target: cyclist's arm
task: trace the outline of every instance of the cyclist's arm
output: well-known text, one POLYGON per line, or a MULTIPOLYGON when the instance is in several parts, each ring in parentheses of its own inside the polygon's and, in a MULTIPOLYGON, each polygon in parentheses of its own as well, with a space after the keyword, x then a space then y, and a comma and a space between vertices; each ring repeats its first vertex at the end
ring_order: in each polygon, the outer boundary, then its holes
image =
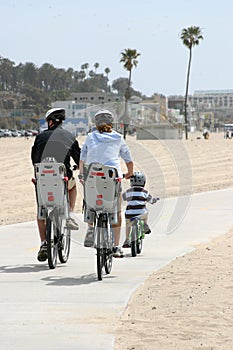
POLYGON ((79 175, 83 175, 83 170, 84 162, 85 161, 81 160, 79 162, 79 175))
POLYGON ((128 179, 133 175, 133 168, 134 166, 131 155, 129 148, 126 144, 123 138, 121 140, 120 152, 120 156, 125 162, 127 169, 127 173, 125 174, 125 178, 128 179))
POLYGON ((31 154, 31 159, 33 166, 35 163, 39 163, 41 159, 41 155, 43 151, 44 147, 38 140, 37 136, 34 143, 33 147, 32 145, 31 154))
POLYGON ((128 179, 132 176, 133 176, 133 172, 134 164, 131 160, 130 162, 126 162, 127 169, 127 173, 125 174, 125 178, 128 179))
POLYGON ((157 198, 153 197, 151 197, 153 196, 148 193, 147 202, 151 203, 149 204, 154 204, 159 200, 158 196, 157 198))
POLYGON ((71 150, 70 154, 77 166, 79 167, 79 163, 81 150, 79 146, 79 144, 77 140, 76 139, 71 148, 71 150))
POLYGON ((122 197, 123 201, 126 201, 127 200, 125 191, 123 194, 122 192, 122 197))

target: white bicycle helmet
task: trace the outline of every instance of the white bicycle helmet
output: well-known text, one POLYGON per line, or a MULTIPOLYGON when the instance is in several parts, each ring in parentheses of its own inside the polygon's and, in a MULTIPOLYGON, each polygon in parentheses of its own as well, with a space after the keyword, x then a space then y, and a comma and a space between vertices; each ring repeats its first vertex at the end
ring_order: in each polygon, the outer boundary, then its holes
POLYGON ((100 110, 95 114, 94 118, 95 120, 95 124, 98 126, 104 124, 112 124, 114 120, 113 115, 109 110, 100 110))
POLYGON ((45 119, 48 123, 48 120, 53 120, 55 122, 63 122, 61 121, 65 120, 65 109, 61 108, 53 108, 49 110, 48 110, 46 114, 45 115, 45 119))
POLYGON ((133 186, 139 186, 144 187, 146 182, 146 179, 145 175, 141 172, 134 172, 134 174, 135 175, 131 176, 130 181, 130 185, 133 186))

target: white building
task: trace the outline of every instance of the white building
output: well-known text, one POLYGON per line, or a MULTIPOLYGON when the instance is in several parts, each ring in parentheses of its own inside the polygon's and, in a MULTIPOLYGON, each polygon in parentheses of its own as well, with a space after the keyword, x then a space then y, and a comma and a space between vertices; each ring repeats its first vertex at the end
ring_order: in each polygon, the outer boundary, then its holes
POLYGON ((197 90, 199 91, 195 91, 193 95, 189 96, 189 100, 194 108, 198 108, 198 109, 202 108, 206 109, 210 108, 221 109, 226 109, 233 108, 233 90, 197 90))

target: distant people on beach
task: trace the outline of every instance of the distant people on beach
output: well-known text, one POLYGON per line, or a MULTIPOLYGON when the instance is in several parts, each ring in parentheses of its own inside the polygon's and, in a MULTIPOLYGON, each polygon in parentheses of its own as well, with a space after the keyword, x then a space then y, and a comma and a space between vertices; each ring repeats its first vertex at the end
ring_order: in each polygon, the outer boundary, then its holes
POLYGON ((204 139, 209 139, 209 133, 207 129, 204 129, 203 134, 204 139))

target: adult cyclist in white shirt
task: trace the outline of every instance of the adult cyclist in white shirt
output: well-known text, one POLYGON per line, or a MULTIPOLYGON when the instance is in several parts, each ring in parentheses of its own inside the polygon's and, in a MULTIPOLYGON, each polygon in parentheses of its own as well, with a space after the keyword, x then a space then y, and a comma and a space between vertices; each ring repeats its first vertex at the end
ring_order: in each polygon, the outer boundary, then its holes
MULTIPOLYGON (((133 174, 133 163, 130 151, 121 134, 113 130, 113 120, 114 122, 113 114, 108 110, 100 110, 95 115, 95 120, 96 130, 87 135, 86 139, 82 147, 81 151, 79 167, 80 171, 80 178, 83 174, 83 164, 88 165, 94 162, 98 162, 104 165, 115 167, 118 172, 118 176, 122 178, 122 170, 120 164, 122 158, 125 162, 127 168, 127 172, 124 178, 129 179, 133 174)), ((119 200, 118 223, 111 225, 114 233, 114 242, 113 257, 123 257, 123 251, 119 245, 120 241, 121 221, 121 196, 119 200)), ((94 243, 94 230, 92 225, 89 225, 83 246, 92 247, 94 243)))

